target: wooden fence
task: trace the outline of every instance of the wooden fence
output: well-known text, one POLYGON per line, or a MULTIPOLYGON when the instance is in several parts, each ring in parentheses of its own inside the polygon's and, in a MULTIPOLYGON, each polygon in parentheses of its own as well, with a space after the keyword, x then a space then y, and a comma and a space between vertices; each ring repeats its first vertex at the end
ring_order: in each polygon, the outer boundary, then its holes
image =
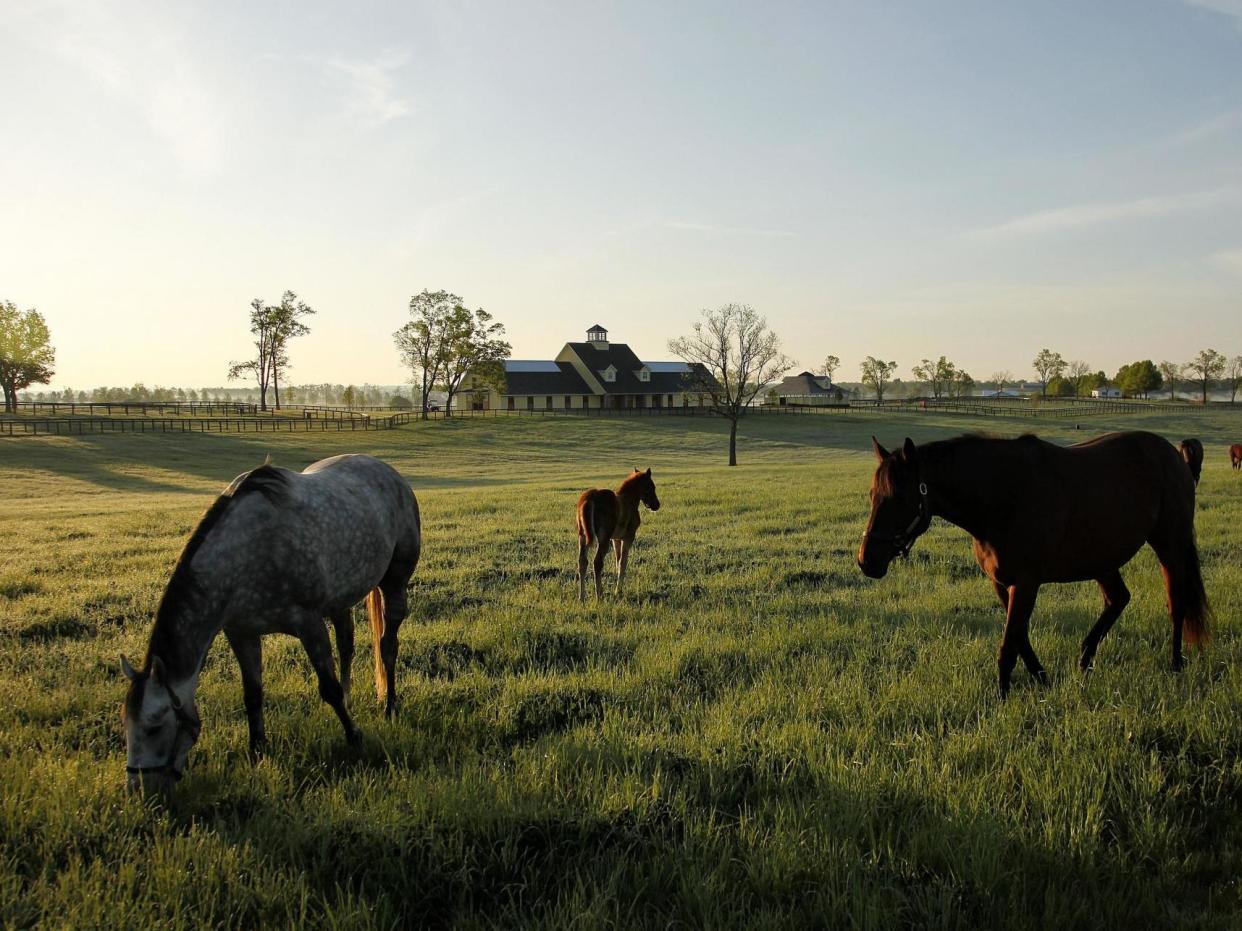
POLYGON ((184 416, 255 416, 260 413, 257 404, 246 402, 141 402, 137 401, 103 402, 68 402, 24 401, 16 401, 18 412, 27 411, 33 414, 47 412, 57 416, 97 416, 101 414, 110 417, 119 412, 122 416, 172 414, 184 416))

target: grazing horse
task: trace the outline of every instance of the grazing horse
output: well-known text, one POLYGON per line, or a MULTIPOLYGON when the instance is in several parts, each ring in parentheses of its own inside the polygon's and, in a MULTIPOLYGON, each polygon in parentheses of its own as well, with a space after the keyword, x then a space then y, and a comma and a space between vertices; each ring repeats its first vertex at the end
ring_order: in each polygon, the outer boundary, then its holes
POLYGON ((1242 469, 1242 445, 1236 444, 1230 446, 1230 454, 1232 469, 1237 470, 1242 469))
POLYGON ((618 567, 616 594, 621 593, 630 552, 640 523, 639 502, 654 512, 659 510, 660 506, 650 468, 643 472, 636 468, 615 492, 607 489, 591 489, 583 493, 577 501, 576 522, 579 543, 578 564, 579 600, 586 601, 586 576, 588 547, 593 543, 597 544, 593 565, 597 599, 602 599, 602 570, 610 539, 614 545, 618 567))
POLYGON ((406 585, 419 559, 421 544, 420 513, 410 486, 391 466, 365 455, 343 455, 316 462, 300 473, 265 465, 237 477, 206 512, 184 548, 159 605, 143 668, 139 672, 122 656, 122 670, 131 683, 123 706, 129 789, 166 793, 180 776, 201 728, 195 697, 201 668, 211 643, 222 630, 240 666, 252 755, 265 745, 260 637, 274 632, 298 636, 317 675, 320 697, 334 709, 351 744, 360 737, 347 709, 353 648, 352 606, 365 597, 374 638, 376 688, 389 716, 396 710, 395 681, 398 630, 407 613, 406 585), (340 681, 334 671, 325 617, 334 625, 340 660, 340 681))
POLYGON ((1197 487, 1201 477, 1204 454, 1204 449, 1201 441, 1195 438, 1187 438, 1180 442, 1179 450, 1188 466, 1197 487))
POLYGON ((966 530, 974 539, 974 553, 1008 614, 998 658, 1000 692, 1007 695, 1013 669, 1020 655, 1033 678, 1046 683, 1046 674, 1030 644, 1028 625, 1041 584, 1095 579, 1104 595, 1104 610, 1082 643, 1079 665, 1085 671, 1091 666, 1098 645, 1131 598, 1119 571, 1146 542, 1154 549, 1163 569, 1172 626, 1172 664, 1181 668, 1183 624, 1189 642, 1207 643, 1209 610, 1194 536, 1195 492, 1190 473, 1171 443, 1147 431, 1109 434, 1066 449, 1029 435, 1014 440, 967 436, 916 446, 908 437, 902 449, 891 455, 872 437, 878 464, 871 487, 872 510, 856 562, 867 577, 882 578, 894 556, 906 554, 936 515, 966 530))

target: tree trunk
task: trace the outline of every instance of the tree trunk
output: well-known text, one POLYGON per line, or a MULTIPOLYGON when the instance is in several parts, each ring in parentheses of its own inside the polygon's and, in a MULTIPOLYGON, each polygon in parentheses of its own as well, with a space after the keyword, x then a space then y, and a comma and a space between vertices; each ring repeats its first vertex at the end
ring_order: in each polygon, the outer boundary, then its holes
POLYGON ((738 420, 736 415, 730 419, 729 454, 729 466, 737 466, 736 444, 738 420))
POLYGON ((274 402, 275 410, 280 410, 279 381, 278 371, 274 365, 273 368, 272 376, 273 380, 274 402))

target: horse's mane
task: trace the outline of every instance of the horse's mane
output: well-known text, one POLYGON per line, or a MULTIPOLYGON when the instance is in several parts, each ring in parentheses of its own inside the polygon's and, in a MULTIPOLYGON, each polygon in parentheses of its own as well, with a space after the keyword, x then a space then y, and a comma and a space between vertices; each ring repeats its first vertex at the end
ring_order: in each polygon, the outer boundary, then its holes
POLYGON ((240 498, 256 492, 273 501, 279 500, 287 490, 289 481, 286 473, 265 462, 255 469, 240 476, 221 493, 203 515, 179 556, 156 612, 156 620, 149 643, 144 669, 149 671, 152 656, 158 654, 167 661, 176 654, 177 644, 169 641, 169 623, 184 606, 195 596, 196 586, 190 564, 201 546, 232 504, 240 498))
POLYGON ((643 471, 637 471, 631 473, 621 484, 618 490, 618 493, 625 491, 633 485, 637 484, 643 480, 650 481, 650 477, 643 471))
MULTIPOLYGON (((1025 433, 1016 439, 997 436, 986 432, 971 431, 955 436, 922 444, 917 447, 919 456, 926 461, 934 461, 970 448, 1000 443, 1011 443, 1023 441, 1038 441, 1038 437, 1032 433, 1025 433)), ((896 492, 891 469, 886 463, 877 470, 875 477, 876 490, 883 495, 890 495, 896 492)))

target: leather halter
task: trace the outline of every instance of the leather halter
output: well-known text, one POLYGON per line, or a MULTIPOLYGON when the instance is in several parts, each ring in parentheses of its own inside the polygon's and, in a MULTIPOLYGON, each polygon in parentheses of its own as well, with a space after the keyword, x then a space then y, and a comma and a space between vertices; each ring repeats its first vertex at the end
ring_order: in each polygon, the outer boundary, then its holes
POLYGON ((895 549, 895 555, 904 558, 908 558, 911 548, 919 536, 927 530, 930 525, 932 516, 928 500, 929 494, 927 484, 920 473, 918 485, 919 503, 915 516, 904 529, 893 534, 881 535, 869 531, 864 531, 863 538, 892 545, 895 549))
POLYGON ((189 735, 191 744, 196 742, 201 731, 201 720, 187 711, 182 704, 172 705, 177 724, 168 759, 164 763, 141 766, 126 765, 126 773, 133 775, 155 772, 164 772, 170 775, 174 781, 181 780, 183 773, 175 764, 181 739, 185 735, 189 735))

